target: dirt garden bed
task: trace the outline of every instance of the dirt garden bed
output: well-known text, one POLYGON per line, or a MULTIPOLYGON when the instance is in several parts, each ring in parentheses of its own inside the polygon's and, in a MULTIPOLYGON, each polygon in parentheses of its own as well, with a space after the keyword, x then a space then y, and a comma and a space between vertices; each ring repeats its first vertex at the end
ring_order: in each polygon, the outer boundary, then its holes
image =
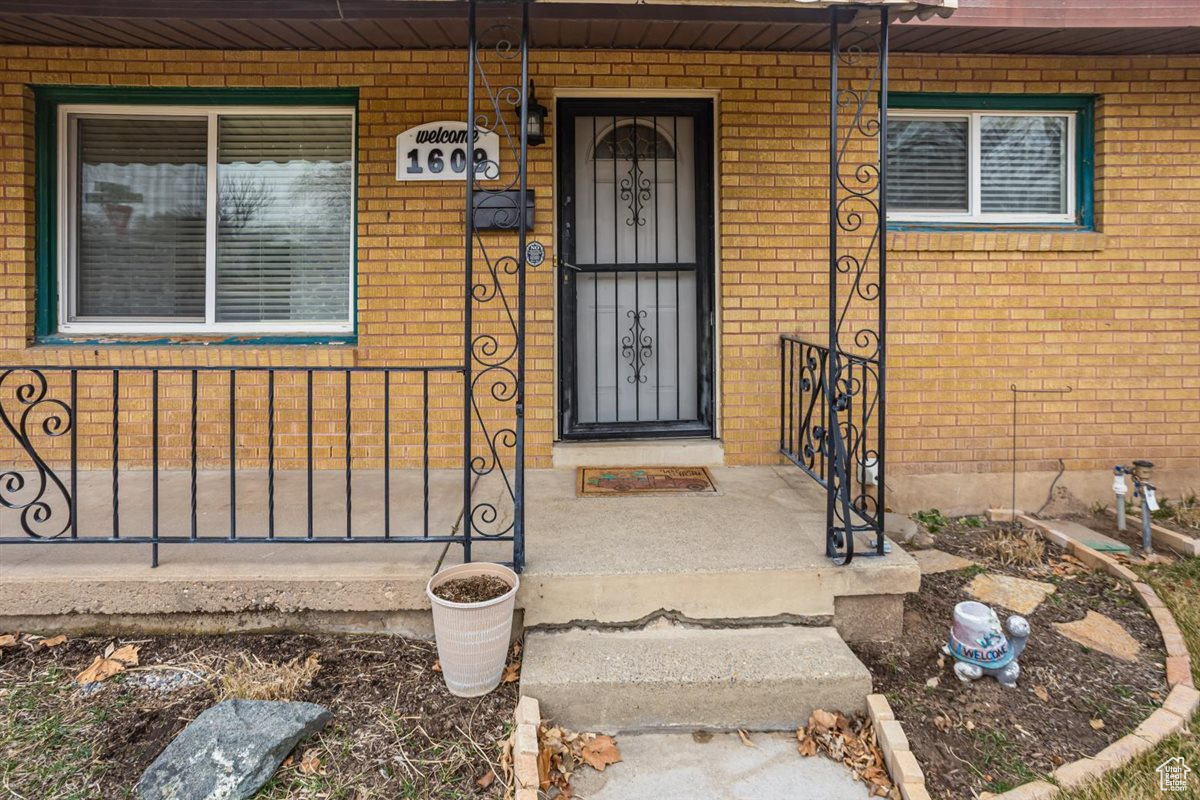
MULTIPOLYGON (((1126 531, 1118 530, 1116 515, 1107 509, 1099 508, 1092 509, 1085 513, 1079 513, 1065 517, 1097 532, 1104 534, 1130 546, 1136 556, 1141 552, 1142 542, 1142 522, 1140 509, 1134 507, 1126 511, 1126 531)), ((1200 539, 1200 527, 1195 527, 1189 524, 1191 518, 1186 516, 1177 519, 1174 515, 1164 516, 1152 516, 1152 522, 1156 525, 1192 539, 1200 539)), ((1156 552, 1171 552, 1161 544, 1155 544, 1154 548, 1156 552)))
MULTIPOLYGON (((964 569, 922 576, 921 592, 906 597, 903 638, 893 643, 851 645, 873 674, 876 691, 885 694, 908 737, 912 750, 923 766, 931 796, 953 800, 978 796, 983 791, 1002 792, 1050 773, 1062 764, 1096 753, 1136 727, 1167 697, 1164 647, 1152 617, 1142 608, 1129 584, 1087 568, 1047 542, 1041 554, 1010 542, 1003 552, 1032 558, 1026 567, 1011 563, 991 546, 998 535, 1011 535, 1012 527, 973 517, 956 520, 934 519, 931 532, 937 548, 978 563, 964 569), (1053 585, 1054 591, 1027 616, 1033 631, 1020 660, 1021 674, 1017 688, 1008 690, 989 677, 963 685, 953 673, 953 659, 942 654, 956 602, 971 599, 966 587, 981 573, 1012 576, 1053 585), (1052 624, 1082 620, 1092 610, 1118 623, 1141 647, 1131 662, 1082 646, 1060 634, 1052 624)), ((996 608, 1003 621, 1013 611, 996 608)))
POLYGON ((45 800, 114 800, 133 797, 132 787, 143 770, 186 724, 224 695, 266 691, 327 706, 335 719, 321 734, 302 744, 257 797, 265 800, 300 798, 417 800, 502 797, 498 747, 511 728, 518 684, 509 681, 482 699, 461 699, 450 695, 436 669, 436 647, 430 642, 376 636, 234 635, 163 637, 120 640, 140 647, 138 667, 82 689, 73 679, 114 641, 106 638, 76 638, 49 648, 27 639, 0 651, 0 795, 45 800))

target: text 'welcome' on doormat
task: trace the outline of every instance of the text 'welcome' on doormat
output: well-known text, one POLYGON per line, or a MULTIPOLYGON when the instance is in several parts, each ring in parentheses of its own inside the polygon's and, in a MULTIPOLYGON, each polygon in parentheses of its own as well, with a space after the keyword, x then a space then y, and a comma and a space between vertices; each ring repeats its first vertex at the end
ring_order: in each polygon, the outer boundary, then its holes
POLYGON ((577 495, 581 497, 606 497, 693 494, 715 494, 717 490, 709 471, 703 467, 579 467, 577 471, 577 495))

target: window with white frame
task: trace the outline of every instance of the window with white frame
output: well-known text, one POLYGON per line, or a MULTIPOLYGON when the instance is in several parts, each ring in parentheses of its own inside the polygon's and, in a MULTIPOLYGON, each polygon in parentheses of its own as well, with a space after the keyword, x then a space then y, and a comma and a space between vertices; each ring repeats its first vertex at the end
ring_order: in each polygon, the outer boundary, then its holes
POLYGON ((63 106, 59 106, 59 330, 68 333, 306 333, 345 332, 353 330, 354 109, 334 107, 63 106))
POLYGON ((1076 112, 1036 111, 906 110, 890 111, 887 150, 888 187, 888 220, 898 222, 1013 224, 1067 223, 1076 221, 1076 112))

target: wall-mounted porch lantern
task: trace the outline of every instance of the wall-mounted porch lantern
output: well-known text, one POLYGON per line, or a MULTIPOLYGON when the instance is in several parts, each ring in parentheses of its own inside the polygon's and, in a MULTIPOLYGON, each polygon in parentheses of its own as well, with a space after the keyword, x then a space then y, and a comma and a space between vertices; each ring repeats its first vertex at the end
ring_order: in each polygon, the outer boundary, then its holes
POLYGON ((536 100, 533 81, 531 80, 528 87, 526 105, 526 137, 528 146, 537 146, 545 143, 545 122, 548 109, 536 100))

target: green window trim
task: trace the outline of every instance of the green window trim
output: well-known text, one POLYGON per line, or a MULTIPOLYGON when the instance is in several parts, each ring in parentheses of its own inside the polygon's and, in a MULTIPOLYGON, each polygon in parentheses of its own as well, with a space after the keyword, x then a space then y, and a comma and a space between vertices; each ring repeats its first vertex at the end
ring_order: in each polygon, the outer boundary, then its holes
POLYGON ((1050 111, 1075 113, 1075 222, 1026 224, 1014 223, 989 224, 976 222, 959 223, 930 221, 926 222, 909 221, 888 223, 888 231, 1070 231, 1091 232, 1095 230, 1094 160, 1095 156, 1095 95, 1051 94, 997 94, 888 92, 889 112, 905 110, 1002 111, 1050 111))
MULTIPOLYGON (((177 344, 230 345, 303 344, 354 344, 358 334, 358 278, 357 231, 353 232, 351 244, 352 331, 348 333, 309 335, 302 334, 224 335, 202 332, 161 337, 73 335, 59 334, 58 305, 58 106, 81 104, 116 105, 267 106, 344 106, 358 108, 359 94, 358 88, 161 88, 34 85, 35 110, 35 343, 53 345, 144 344, 148 341, 177 344)), ((358 114, 356 114, 353 134, 354 170, 352 208, 358 209, 358 114)))

